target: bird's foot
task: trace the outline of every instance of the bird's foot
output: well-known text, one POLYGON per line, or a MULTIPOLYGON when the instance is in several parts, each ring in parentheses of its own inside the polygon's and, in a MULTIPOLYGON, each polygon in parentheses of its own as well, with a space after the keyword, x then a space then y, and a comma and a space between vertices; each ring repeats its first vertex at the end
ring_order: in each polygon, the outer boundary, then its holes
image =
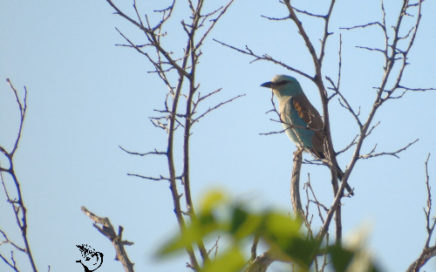
POLYGON ((298 148, 294 153, 294 157, 298 156, 305 150, 302 148, 298 148))

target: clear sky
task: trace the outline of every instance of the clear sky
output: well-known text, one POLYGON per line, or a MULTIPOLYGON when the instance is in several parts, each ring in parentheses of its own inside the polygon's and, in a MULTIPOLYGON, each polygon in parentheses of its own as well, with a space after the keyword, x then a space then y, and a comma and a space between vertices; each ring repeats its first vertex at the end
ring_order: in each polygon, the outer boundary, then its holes
MULTIPOLYGON (((162 262, 151 258, 157 247, 177 229, 168 186, 165 182, 150 182, 127 176, 127 171, 149 175, 165 173, 165 161, 155 157, 139 158, 126 155, 117 146, 137 151, 145 151, 164 147, 165 135, 148 121, 154 109, 162 107, 165 89, 154 75, 146 73, 152 67, 132 50, 113 46, 123 40, 113 27, 118 27, 141 44, 143 36, 116 15, 104 0, 82 1, 16 1, 0 0, 0 145, 10 147, 16 130, 18 113, 5 79, 9 77, 18 89, 28 88, 28 113, 21 144, 15 162, 28 211, 30 241, 39 269, 44 272, 50 264, 52 271, 82 271, 75 261, 79 255, 76 244, 87 243, 106 255, 102 271, 121 271, 121 265, 114 260, 114 251, 109 241, 93 228, 91 222, 79 209, 83 205, 100 216, 108 216, 114 225, 125 227, 124 238, 136 243, 127 249, 137 271, 185 271, 185 256, 162 262)), ((297 77, 310 100, 320 110, 319 95, 311 82, 272 64, 259 62, 249 64, 251 59, 219 45, 210 39, 215 38, 241 47, 248 45, 258 53, 267 53, 307 72, 312 73, 311 62, 291 22, 273 22, 260 18, 261 14, 276 17, 284 16, 287 11, 276 1, 237 0, 205 43, 198 76, 203 92, 223 88, 222 92, 205 107, 242 93, 247 95, 211 114, 194 127, 192 142, 192 189, 195 200, 210 188, 222 188, 234 197, 243 198, 257 207, 274 207, 290 211, 289 182, 294 146, 284 134, 263 137, 259 133, 281 129, 264 113, 270 109, 270 92, 259 85, 277 74, 289 74, 297 77)), ((436 117, 436 92, 407 94, 403 99, 387 103, 377 114, 374 121, 382 121, 362 149, 368 152, 376 142, 379 151, 392 151, 417 138, 419 142, 403 153, 400 159, 385 157, 359 162, 349 181, 355 189, 355 197, 344 200, 343 219, 345 236, 363 225, 371 225, 368 245, 375 258, 386 271, 403 271, 420 253, 426 237, 423 207, 427 201, 424 180, 424 162, 429 151, 433 154, 430 160, 430 174, 435 188, 436 129, 433 123, 436 117)), ((381 77, 381 56, 357 49, 355 45, 382 45, 382 36, 374 30, 343 32, 343 91, 355 108, 361 106, 362 115, 366 116, 374 94, 372 87, 377 85, 381 77)), ((421 26, 404 80, 411 87, 436 87, 436 20, 436 2, 425 1, 421 26)), ((324 73, 334 78, 337 73, 337 47, 339 27, 363 24, 380 18, 379 1, 338 1, 331 27, 335 34, 330 40, 324 73)), ((354 136, 358 129, 344 110, 335 101, 330 107, 335 149, 342 149, 354 136)), ((328 204, 332 196, 326 169, 304 166, 304 171, 310 171, 312 183, 320 198, 328 204)), ((184 36, 177 18, 168 31, 166 45, 177 50, 183 43, 184 36)), ((4 195, 0 194, 0 226, 10 230, 14 223, 4 195)), ((316 1, 295 1, 298 6, 320 13, 325 7, 315 6, 316 1)), ((346 153, 338 159, 343 169, 348 164, 351 153, 346 153)), ((395 1, 386 1, 387 11, 396 14, 395 1)), ((319 33, 314 20, 306 25, 312 34, 319 33)), ((160 4, 152 7, 144 4, 143 13, 166 5, 160 4)), ((118 1, 131 13, 131 1, 118 1)), ((427 264, 427 271, 436 270, 436 261, 427 264)), ((0 262, 0 271, 6 267, 0 262)))

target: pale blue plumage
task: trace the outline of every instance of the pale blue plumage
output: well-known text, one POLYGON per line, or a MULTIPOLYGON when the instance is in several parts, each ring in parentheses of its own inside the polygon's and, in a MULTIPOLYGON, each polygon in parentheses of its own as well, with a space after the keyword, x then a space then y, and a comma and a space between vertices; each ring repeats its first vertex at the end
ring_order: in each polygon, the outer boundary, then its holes
MULTIPOLYGON (((278 100, 279 104, 279 112, 281 121, 289 138, 300 148, 310 153, 315 157, 330 165, 327 148, 327 142, 324 130, 323 120, 318 112, 312 105, 307 98, 297 80, 291 76, 281 75, 277 75, 269 82, 265 82, 260 86, 271 88, 278 100)), ((338 178, 342 180, 343 171, 336 165, 338 178)), ((347 185, 347 189, 352 195, 352 189, 347 185)))
POLYGON ((313 148, 312 139, 315 133, 311 130, 307 129, 307 125, 303 119, 299 117, 297 110, 292 106, 293 104, 292 98, 282 101, 283 107, 280 112, 285 130, 286 134, 300 147, 310 150, 313 148), (289 128, 288 124, 292 124, 294 128, 289 128))
POLYGON ((281 121, 285 129, 286 134, 297 144, 297 146, 313 154, 317 157, 321 159, 325 158, 323 144, 325 138, 323 132, 323 122, 318 112, 310 103, 297 80, 291 76, 279 75, 274 77, 272 81, 262 84, 262 86, 272 88, 273 91, 279 102, 279 110, 281 121))

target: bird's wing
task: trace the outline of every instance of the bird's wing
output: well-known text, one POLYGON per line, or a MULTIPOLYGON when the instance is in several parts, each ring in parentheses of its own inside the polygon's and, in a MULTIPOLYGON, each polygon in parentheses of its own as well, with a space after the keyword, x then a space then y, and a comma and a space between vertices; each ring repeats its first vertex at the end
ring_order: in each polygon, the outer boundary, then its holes
POLYGON ((306 125, 307 129, 308 129, 314 132, 312 139, 312 151, 315 155, 321 159, 325 158, 324 153, 324 147, 323 147, 325 140, 323 129, 323 122, 321 117, 317 110, 313 106, 304 94, 300 94, 291 98, 289 103, 292 103, 292 107, 297 113, 299 118, 303 120, 306 125))
POLYGON ((304 94, 303 94, 292 97, 291 101, 290 101, 298 114, 299 117, 306 123, 308 128, 316 132, 317 131, 321 131, 323 128, 323 122, 321 117, 317 110, 315 109, 304 94))
POLYGON ((298 113, 294 106, 292 101, 292 97, 288 97, 280 100, 280 117, 287 134, 298 146, 303 147, 311 147, 312 143, 313 131, 307 129, 307 125, 305 121, 301 118, 300 118, 298 113))

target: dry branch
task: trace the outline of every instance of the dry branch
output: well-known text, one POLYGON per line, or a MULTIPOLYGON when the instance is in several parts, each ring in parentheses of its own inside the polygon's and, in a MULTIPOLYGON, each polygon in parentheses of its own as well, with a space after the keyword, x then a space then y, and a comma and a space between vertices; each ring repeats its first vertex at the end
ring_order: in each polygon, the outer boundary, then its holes
POLYGON ((123 266, 125 272, 134 272, 134 263, 131 262, 124 247, 124 246, 129 245, 133 245, 133 242, 127 241, 122 239, 123 227, 121 226, 118 227, 118 234, 115 230, 108 217, 100 217, 88 210, 86 207, 82 206, 81 210, 93 221, 94 221, 93 225, 97 230, 111 241, 113 245, 116 252, 116 260, 120 261, 123 266))
POLYGON ((300 149, 295 152, 294 153, 294 161, 292 173, 291 177, 291 201, 293 208, 294 214, 298 215, 302 218, 305 218, 304 210, 303 210, 301 202, 300 191, 300 173, 302 161, 302 153, 303 151, 304 150, 300 149))
MULTIPOLYGON (((15 249, 26 254, 29 261, 32 271, 36 272, 37 268, 35 262, 30 246, 27 230, 28 230, 27 211, 21 189, 21 183, 15 171, 14 156, 18 148, 22 135, 24 123, 27 111, 27 89, 25 86, 23 98, 20 98, 19 92, 14 86, 9 77, 6 81, 14 95, 19 112, 19 126, 18 131, 13 143, 11 151, 7 151, 6 147, 0 146, 0 151, 6 158, 8 162, 8 166, 6 167, 0 165, 0 177, 7 202, 9 203, 13 212, 16 224, 19 229, 24 246, 20 246, 15 242, 10 240, 4 230, 0 230, 4 239, 0 244, 10 244, 15 249), (7 185, 8 181, 4 175, 5 172, 12 180, 14 191, 10 190, 7 185)), ((15 271, 19 271, 14 255, 14 250, 12 250, 9 258, 0 253, 0 258, 12 269, 15 271)))
MULTIPOLYGON (((160 21, 152 22, 149 12, 142 17, 135 0, 133 7, 135 16, 130 16, 119 8, 112 0, 106 0, 116 13, 129 22, 144 35, 145 41, 135 42, 119 29, 117 30, 126 43, 121 46, 133 49, 146 59, 153 69, 149 73, 156 74, 161 80, 167 91, 163 105, 163 109, 157 110, 158 116, 150 117, 152 124, 156 127, 164 130, 167 134, 166 149, 161 151, 156 150, 143 153, 121 149, 131 155, 140 156, 157 155, 166 157, 168 173, 155 176, 150 176, 130 173, 127 175, 153 181, 164 181, 169 182, 175 215, 181 231, 186 227, 186 220, 195 220, 196 216, 191 194, 191 177, 190 140, 193 125, 210 113, 244 95, 236 96, 209 107, 204 111, 198 114, 199 105, 213 95, 219 93, 221 89, 209 92, 205 95, 201 95, 199 81, 197 77, 198 64, 202 53, 202 47, 213 29, 230 7, 234 0, 230 0, 225 4, 209 11, 205 11, 205 0, 189 1, 185 4, 189 14, 185 15, 179 22, 184 39, 177 38, 177 45, 171 45, 182 50, 178 55, 168 48, 163 41, 173 34, 166 29, 167 22, 173 15, 175 10, 179 8, 173 0, 165 9, 154 10, 154 12, 160 15, 160 21), (176 158, 181 153, 175 152, 176 147, 182 150, 181 159, 176 158), (175 133, 178 128, 182 130, 181 136, 175 133), (180 146, 175 145, 181 142, 180 146)), ((198 241, 197 246, 201 256, 201 261, 199 261, 193 247, 189 245, 185 247, 190 259, 188 266, 197 272, 200 268, 202 262, 208 261, 209 255, 202 241, 198 241)))
POLYGON ((411 264, 407 270, 407 272, 418 272, 427 262, 431 258, 436 256, 436 242, 431 247, 430 244, 436 225, 436 217, 431 217, 432 201, 432 197, 431 192, 430 179, 428 169, 428 163, 430 158, 430 154, 428 154, 425 163, 425 181, 427 196, 427 204, 424 209, 426 224, 427 237, 422 251, 419 257, 411 264))

